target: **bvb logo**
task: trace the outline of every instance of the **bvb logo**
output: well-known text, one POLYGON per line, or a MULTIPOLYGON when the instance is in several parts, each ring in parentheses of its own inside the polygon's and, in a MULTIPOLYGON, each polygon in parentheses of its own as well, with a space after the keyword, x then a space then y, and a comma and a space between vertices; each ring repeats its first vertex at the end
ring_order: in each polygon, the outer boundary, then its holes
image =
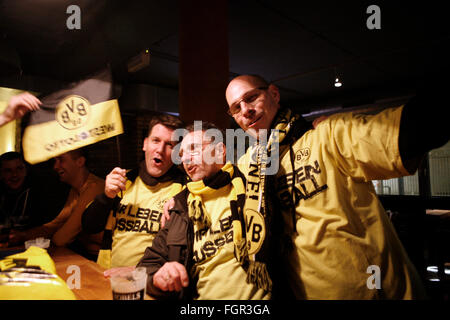
POLYGON ((295 161, 298 162, 308 159, 311 153, 310 149, 308 148, 304 148, 296 152, 295 157, 295 161))
POLYGON ((262 214, 252 209, 247 209, 245 213, 246 219, 246 233, 248 252, 249 255, 256 254, 260 249, 263 243, 265 236, 265 225, 264 218, 262 214))
POLYGON ((88 100, 80 96, 74 95, 70 95, 58 104, 56 110, 56 119, 61 126, 65 128, 70 130, 78 128, 84 125, 86 122, 90 113, 90 104, 88 100))
POLYGON ((158 200, 156 204, 157 205, 155 205, 158 210, 162 211, 164 210, 164 206, 165 202, 169 199, 164 199, 162 200, 158 200))

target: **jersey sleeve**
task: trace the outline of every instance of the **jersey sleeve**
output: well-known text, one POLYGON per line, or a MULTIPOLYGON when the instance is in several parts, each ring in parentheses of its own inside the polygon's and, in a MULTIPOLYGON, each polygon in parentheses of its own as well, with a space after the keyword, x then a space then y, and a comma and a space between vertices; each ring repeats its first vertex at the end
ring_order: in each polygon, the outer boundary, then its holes
POLYGON ((401 116, 403 107, 386 109, 374 115, 366 115, 350 113, 337 114, 322 122, 317 128, 321 136, 327 140, 324 143, 326 151, 331 153, 336 162, 336 166, 346 174, 354 179, 365 181, 394 178, 411 174, 404 167, 400 155, 398 142, 401 116))

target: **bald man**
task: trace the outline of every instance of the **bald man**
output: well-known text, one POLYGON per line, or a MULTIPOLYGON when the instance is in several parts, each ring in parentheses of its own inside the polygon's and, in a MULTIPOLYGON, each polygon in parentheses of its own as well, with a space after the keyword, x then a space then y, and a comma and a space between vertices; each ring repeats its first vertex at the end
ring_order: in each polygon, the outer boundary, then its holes
POLYGON ((257 143, 239 160, 239 167, 248 180, 245 212, 260 212, 267 222, 282 217, 279 228, 275 230, 280 259, 285 258, 286 274, 297 299, 412 299, 425 297, 423 286, 415 268, 409 259, 394 229, 378 199, 371 180, 388 179, 414 174, 423 155, 433 148, 439 147, 450 139, 448 132, 427 123, 427 130, 415 130, 419 125, 424 126, 418 106, 423 106, 427 100, 419 96, 402 106, 385 110, 375 115, 336 114, 320 122, 315 129, 293 110, 280 105, 280 92, 276 86, 267 82, 261 76, 245 75, 234 78, 227 87, 226 94, 230 114, 243 130, 257 138, 257 143), (266 175, 264 157, 269 155, 272 161, 279 161, 279 169, 275 175, 266 175))

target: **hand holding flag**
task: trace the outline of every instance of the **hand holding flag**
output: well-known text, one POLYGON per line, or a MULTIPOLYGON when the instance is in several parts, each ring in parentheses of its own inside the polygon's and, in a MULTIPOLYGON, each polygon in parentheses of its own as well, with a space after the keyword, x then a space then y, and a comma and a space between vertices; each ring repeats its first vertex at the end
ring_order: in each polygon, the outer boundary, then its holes
POLYGON ((31 114, 30 119, 23 136, 23 147, 25 159, 32 164, 47 160, 66 152, 80 148, 117 135, 123 133, 123 128, 117 99, 110 100, 112 96, 112 78, 111 71, 107 69, 91 77, 72 84, 41 99, 42 103, 39 110, 31 114))
POLYGON ((36 111, 40 109, 41 101, 37 98, 31 94, 27 92, 25 92, 12 97, 10 100, 6 109, 0 116, 0 127, 7 123, 22 117, 27 113, 31 111, 36 111))

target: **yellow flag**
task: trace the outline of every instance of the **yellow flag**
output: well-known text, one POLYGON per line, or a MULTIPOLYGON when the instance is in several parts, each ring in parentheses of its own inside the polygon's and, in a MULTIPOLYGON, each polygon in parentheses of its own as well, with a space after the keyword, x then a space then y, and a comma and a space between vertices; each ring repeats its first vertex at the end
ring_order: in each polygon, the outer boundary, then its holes
POLYGON ((44 161, 69 151, 74 150, 123 133, 123 127, 117 100, 111 99, 113 83, 110 70, 105 70, 89 78, 70 85, 41 99, 42 103, 41 110, 32 113, 23 137, 23 149, 25 160, 32 164, 44 161))

